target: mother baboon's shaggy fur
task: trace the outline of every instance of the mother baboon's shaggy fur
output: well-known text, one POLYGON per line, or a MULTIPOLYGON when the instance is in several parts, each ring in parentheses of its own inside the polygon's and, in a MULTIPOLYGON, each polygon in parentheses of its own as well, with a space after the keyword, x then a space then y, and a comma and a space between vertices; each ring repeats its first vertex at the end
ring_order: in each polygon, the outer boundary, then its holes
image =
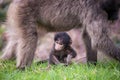
POLYGON ((87 53, 87 57, 88 61, 93 62, 97 60, 97 50, 100 50, 120 61, 120 49, 114 45, 114 44, 109 37, 107 28, 109 27, 108 20, 106 15, 98 4, 97 0, 13 0, 9 8, 7 16, 7 31, 10 37, 8 41, 7 45, 1 58, 1 59, 5 60, 10 59, 14 56, 16 55, 17 63, 17 68, 23 68, 27 66, 30 66, 33 60, 35 49, 36 51, 36 46, 38 37, 37 32, 39 26, 39 31, 47 32, 58 31, 64 31, 69 30, 76 27, 81 27, 83 30, 83 37, 86 47, 87 53))

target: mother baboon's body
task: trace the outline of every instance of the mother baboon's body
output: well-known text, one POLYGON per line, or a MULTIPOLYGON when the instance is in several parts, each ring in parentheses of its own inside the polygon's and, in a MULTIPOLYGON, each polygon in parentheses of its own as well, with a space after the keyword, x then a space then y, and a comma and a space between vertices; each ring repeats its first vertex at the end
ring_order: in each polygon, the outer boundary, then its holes
POLYGON ((108 33, 107 27, 109 26, 107 21, 107 17, 102 10, 97 4, 96 0, 13 0, 13 1, 10 6, 8 12, 7 22, 8 28, 8 33, 10 37, 8 41, 8 43, 5 49, 4 53, 1 58, 4 59, 9 59, 13 57, 15 55, 13 54, 16 50, 17 62, 17 67, 20 68, 24 68, 25 66, 29 66, 32 62, 34 55, 34 54, 36 47, 38 37, 37 35, 37 31, 38 27, 40 28, 39 31, 45 30, 42 32, 62 31, 70 30, 71 29, 77 27, 81 27, 83 30, 83 38, 86 46, 87 54, 88 61, 91 61, 92 62, 97 60, 97 50, 100 50, 106 53, 107 54, 112 55, 115 59, 120 60, 120 51, 113 43, 110 39, 108 33))

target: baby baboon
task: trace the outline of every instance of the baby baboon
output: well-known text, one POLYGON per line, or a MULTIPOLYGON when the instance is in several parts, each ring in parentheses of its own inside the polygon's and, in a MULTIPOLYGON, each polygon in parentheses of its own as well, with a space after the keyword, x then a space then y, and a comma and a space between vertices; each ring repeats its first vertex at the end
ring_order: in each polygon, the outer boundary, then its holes
MULTIPOLYGON (((13 53, 15 53, 17 61, 17 68, 25 68, 26 66, 30 66, 33 60, 35 50, 36 50, 38 35, 37 34, 38 26, 40 32, 47 32, 64 31, 69 30, 73 28, 78 27, 83 29, 83 36, 86 47, 87 53, 87 60, 91 62, 93 62, 97 60, 97 50, 100 50, 116 59, 120 61, 120 49, 117 47, 115 45, 111 40, 109 37, 108 32, 109 25, 107 16, 106 15, 98 4, 98 0, 13 0, 11 4, 10 5, 7 15, 7 21, 6 23, 8 27, 7 26, 7 31, 10 37, 8 41, 7 45, 4 51, 4 53, 1 57, 1 59, 5 60, 10 59, 13 57, 13 53)), ((108 0, 109 3, 110 0, 108 0)))
POLYGON ((65 65, 69 65, 71 63, 71 59, 75 57, 76 57, 77 54, 76 53, 72 47, 71 48, 72 41, 70 37, 67 33, 63 32, 59 32, 61 33, 57 33, 54 38, 54 44, 49 56, 49 64, 58 64, 63 63, 65 65))

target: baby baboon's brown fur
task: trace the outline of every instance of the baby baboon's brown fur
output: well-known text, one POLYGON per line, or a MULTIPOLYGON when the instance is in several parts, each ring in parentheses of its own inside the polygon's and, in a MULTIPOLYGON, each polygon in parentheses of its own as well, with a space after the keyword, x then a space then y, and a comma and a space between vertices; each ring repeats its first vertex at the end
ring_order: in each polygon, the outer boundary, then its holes
POLYGON ((33 60, 35 49, 36 51, 36 46, 38 37, 37 32, 38 26, 40 29, 39 31, 43 30, 47 32, 58 31, 64 31, 69 30, 76 27, 81 27, 83 30, 83 38, 86 46, 88 61, 93 62, 97 60, 97 50, 100 50, 111 56, 116 59, 120 61, 120 49, 114 45, 114 44, 109 37, 107 28, 109 27, 108 20, 106 14, 104 14, 103 10, 97 4, 97 0, 13 0, 9 8, 7 18, 7 31, 10 37, 8 41, 8 43, 4 51, 4 53, 1 57, 1 59, 5 60, 7 59, 11 59, 14 54, 12 53, 15 53, 17 61, 17 68, 25 68, 26 66, 30 66, 33 60))

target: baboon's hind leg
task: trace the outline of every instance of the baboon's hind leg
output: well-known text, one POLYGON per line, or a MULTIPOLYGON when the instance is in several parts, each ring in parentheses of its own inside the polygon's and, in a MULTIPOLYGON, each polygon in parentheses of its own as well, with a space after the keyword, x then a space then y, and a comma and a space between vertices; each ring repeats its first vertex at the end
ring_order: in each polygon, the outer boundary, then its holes
POLYGON ((119 61, 120 61, 120 48, 119 48, 116 46, 115 45, 111 39, 110 38, 108 34, 107 27, 109 26, 104 24, 107 24, 104 22, 101 23, 97 23, 97 25, 94 25, 90 24, 87 28, 87 32, 89 33, 91 40, 92 44, 91 44, 93 48, 94 48, 101 51, 106 54, 110 56, 119 61))
POLYGON ((95 64, 97 61, 97 50, 93 49, 92 48, 91 44, 91 40, 87 32, 85 31, 87 30, 83 30, 82 35, 82 36, 85 46, 87 58, 87 62, 90 63, 88 62, 93 63, 95 64))

